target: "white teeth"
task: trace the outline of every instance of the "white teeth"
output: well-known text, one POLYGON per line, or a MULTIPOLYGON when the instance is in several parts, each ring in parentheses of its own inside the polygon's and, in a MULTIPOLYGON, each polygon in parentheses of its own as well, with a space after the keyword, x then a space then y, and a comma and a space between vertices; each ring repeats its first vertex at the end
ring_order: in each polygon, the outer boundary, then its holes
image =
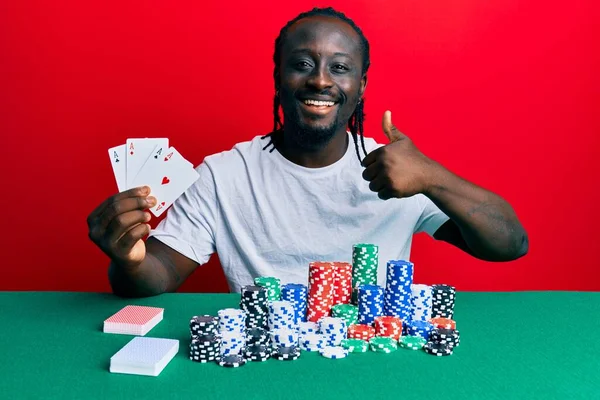
POLYGON ((304 103, 308 105, 322 106, 326 106, 330 107, 334 105, 335 103, 336 102, 326 101, 321 101, 306 99, 308 100, 304 100, 304 103))

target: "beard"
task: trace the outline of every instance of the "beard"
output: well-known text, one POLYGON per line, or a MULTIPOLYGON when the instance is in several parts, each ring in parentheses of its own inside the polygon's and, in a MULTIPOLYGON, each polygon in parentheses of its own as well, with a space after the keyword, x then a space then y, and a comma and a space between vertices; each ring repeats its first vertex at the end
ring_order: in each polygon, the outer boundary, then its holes
POLYGON ((308 151, 315 151, 321 149, 332 140, 338 130, 348 124, 339 120, 339 108, 336 112, 334 120, 327 126, 320 126, 316 127, 305 124, 301 119, 298 111, 295 107, 288 113, 284 113, 284 117, 285 133, 288 137, 295 147, 308 151))

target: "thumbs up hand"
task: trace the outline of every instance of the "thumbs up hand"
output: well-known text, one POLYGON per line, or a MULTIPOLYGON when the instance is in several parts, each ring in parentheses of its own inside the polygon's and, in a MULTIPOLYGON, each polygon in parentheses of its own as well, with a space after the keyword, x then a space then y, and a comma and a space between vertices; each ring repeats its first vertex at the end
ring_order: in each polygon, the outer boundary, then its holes
POLYGON ((390 142, 386 145, 378 148, 370 153, 363 159, 362 164, 365 169, 362 175, 365 180, 370 182, 369 186, 370 190, 377 193, 379 198, 386 200, 392 198, 400 198, 409 197, 419 193, 425 193, 433 175, 436 163, 420 152, 409 138, 397 129, 392 123, 390 110, 384 113, 382 124, 383 130, 390 142))

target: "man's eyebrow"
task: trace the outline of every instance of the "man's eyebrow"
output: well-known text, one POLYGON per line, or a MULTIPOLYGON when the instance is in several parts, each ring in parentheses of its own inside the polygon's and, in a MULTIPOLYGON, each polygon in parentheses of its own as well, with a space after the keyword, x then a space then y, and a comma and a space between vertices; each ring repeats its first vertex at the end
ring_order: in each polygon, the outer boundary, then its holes
MULTIPOLYGON (((300 49, 296 49, 291 52, 292 54, 303 53, 310 53, 313 51, 307 48, 298 48, 300 49)), ((336 52, 335 51, 334 56, 341 56, 345 57, 352 58, 350 54, 341 52, 336 52)))

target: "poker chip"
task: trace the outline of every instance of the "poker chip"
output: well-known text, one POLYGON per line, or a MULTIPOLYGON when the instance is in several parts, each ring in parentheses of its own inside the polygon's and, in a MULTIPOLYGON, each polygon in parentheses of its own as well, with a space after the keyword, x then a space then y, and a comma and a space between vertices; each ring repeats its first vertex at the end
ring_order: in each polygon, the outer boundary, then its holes
POLYGON ((368 342, 375 336, 376 332, 375 328, 371 326, 363 324, 355 324, 348 327, 348 331, 347 336, 349 339, 359 339, 364 340, 368 342))
POLYGON ((239 355, 227 355, 220 357, 217 362, 220 366, 234 368, 242 366, 246 364, 246 360, 243 356, 239 355))
POLYGON ((408 261, 400 260, 388 260, 386 267, 386 284, 384 298, 384 311, 382 315, 391 316, 399 318, 405 323, 411 320, 412 306, 412 289, 414 264, 408 261))
POLYGON ((297 327, 299 335, 301 336, 306 335, 310 333, 317 333, 319 329, 319 325, 315 322, 307 321, 303 322, 299 322, 297 327))
POLYGON ((226 308, 218 311, 219 323, 219 329, 220 333, 230 332, 231 333, 237 333, 243 335, 246 328, 246 318, 247 314, 244 310, 231 308, 226 308))
POLYGON ((460 343, 460 334, 458 330, 454 329, 434 328, 430 334, 429 340, 433 342, 439 343, 446 344, 451 348, 458 347, 460 343))
POLYGON ((423 346, 424 351, 427 353, 431 355, 440 356, 448 356, 453 354, 453 351, 451 347, 446 344, 442 343, 428 342, 423 346))
POLYGON ((456 329, 456 322, 453 320, 449 318, 440 317, 436 317, 429 320, 429 321, 435 328, 450 329, 456 329))
POLYGON ((302 284, 289 283, 281 286, 281 300, 288 301, 292 304, 294 311, 294 323, 297 324, 306 320, 307 299, 308 291, 307 286, 302 284))
POLYGON ((326 262, 311 262, 309 265, 309 280, 307 312, 306 321, 317 322, 323 317, 329 316, 333 304, 335 268, 332 263, 326 262))
POLYGON ((332 317, 342 318, 345 322, 347 326, 350 326, 358 323, 358 307, 354 305, 350 304, 337 304, 332 307, 331 312, 332 317))
POLYGON ((377 285, 377 271, 379 263, 378 257, 379 255, 379 249, 377 245, 364 243, 359 243, 354 245, 353 244, 352 263, 352 286, 353 290, 352 295, 352 304, 358 304, 358 293, 357 289, 359 285, 377 285))
POLYGON ((397 341, 392 338, 388 337, 374 337, 369 341, 369 345, 372 351, 377 352, 390 353, 397 350, 398 346, 397 341))
POLYGON ((384 314, 384 289, 377 285, 369 285, 365 284, 358 286, 358 320, 360 324, 367 324, 369 325, 373 323, 375 318, 384 314))
POLYGON ((268 323, 267 323, 269 330, 286 329, 296 329, 295 314, 294 306, 291 302, 283 300, 277 300, 269 303, 268 323))
POLYGON ((346 349, 350 352, 359 353, 363 353, 368 351, 369 349, 369 344, 367 341, 359 339, 345 339, 341 341, 341 346, 346 349))
POLYGON ((342 340, 347 337, 347 329, 346 322, 342 318, 332 317, 324 317, 319 320, 319 332, 325 337, 327 346, 339 346, 342 340))
POLYGON ((417 350, 424 348, 422 347, 428 342, 425 339, 417 336, 402 336, 398 342, 400 346, 401 347, 406 349, 417 350))
POLYGON ((270 345, 270 335, 268 331, 264 329, 260 328, 248 328, 245 330, 246 344, 248 345, 257 344, 262 345, 270 345))
POLYGON ((406 325, 406 331, 408 335, 421 337, 429 341, 429 336, 434 327, 430 322, 422 321, 416 320, 418 321, 409 321, 406 325))
POLYGON ((268 301, 276 301, 280 300, 281 294, 280 279, 275 277, 256 277, 254 280, 255 285, 261 286, 266 288, 268 292, 268 301))
POLYGON ((431 319, 432 307, 432 289, 430 286, 422 284, 413 284, 411 287, 412 296, 411 300, 412 304, 410 320, 417 320, 428 321, 431 319))
POLYGON ((343 347, 339 346, 327 346, 319 352, 324 357, 331 359, 341 359, 347 357, 349 353, 349 351, 343 347))
POLYGON ((297 360, 300 356, 301 352, 299 348, 295 346, 291 346, 289 347, 279 347, 271 353, 272 358, 279 360, 290 361, 297 360))
POLYGON ((389 316, 378 316, 380 317, 375 317, 374 322, 376 332, 376 336, 390 337, 398 341, 402 333, 402 322, 400 318, 389 316))
POLYGON ((343 304, 349 303, 351 301, 352 289, 352 281, 353 277, 352 272, 352 264, 347 262, 333 262, 332 264, 334 268, 333 293, 333 298, 332 305, 343 304))
POLYGON ((455 298, 455 287, 443 284, 437 284, 432 286, 432 311, 431 315, 433 318, 438 317, 453 318, 455 298))
POLYGON ((246 345, 246 339, 245 335, 237 332, 221 332, 220 336, 221 340, 220 349, 221 355, 225 355, 242 354, 243 350, 246 345))
POLYGON ((248 328, 267 328, 267 322, 269 310, 268 305, 268 292, 266 288, 255 285, 249 285, 241 288, 240 309, 246 313, 245 326, 248 328))
POLYGON ((196 362, 204 363, 214 361, 221 355, 220 344, 220 337, 212 334, 208 335, 192 336, 189 347, 189 359, 196 362))
POLYGON ((246 347, 244 351, 244 357, 248 360, 256 362, 262 362, 266 361, 270 358, 271 354, 270 348, 268 346, 255 344, 256 345, 251 345, 246 347))
POLYGON ((216 317, 208 315, 201 316, 195 316, 191 318, 190 323, 190 336, 194 336, 214 334, 218 334, 219 328, 219 321, 216 317))
POLYGON ((274 347, 288 347, 297 346, 299 337, 297 330, 293 329, 284 328, 282 329, 277 329, 270 331, 271 341, 274 347))
POLYGON ((299 341, 299 346, 302 351, 319 351, 326 347, 327 343, 327 340, 325 336, 317 333, 308 333, 308 334, 300 336, 299 341))

